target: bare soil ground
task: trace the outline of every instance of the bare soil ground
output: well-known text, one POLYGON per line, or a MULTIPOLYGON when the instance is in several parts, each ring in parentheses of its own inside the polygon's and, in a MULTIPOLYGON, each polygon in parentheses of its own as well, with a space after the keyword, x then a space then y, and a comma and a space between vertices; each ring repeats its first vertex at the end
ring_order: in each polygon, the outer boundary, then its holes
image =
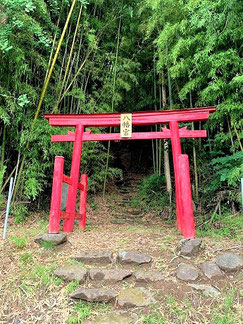
MULTIPOLYGON (((69 234, 67 243, 54 248, 50 246, 40 246, 34 242, 34 238, 38 233, 47 232, 48 214, 32 215, 26 224, 14 224, 11 218, 8 233, 8 237, 4 242, 0 240, 0 323, 16 323, 20 324, 29 323, 84 323, 88 320, 93 320, 95 324, 97 316, 111 312, 128 314, 134 318, 134 323, 220 323, 225 324, 240 323, 242 319, 242 310, 240 300, 242 296, 242 273, 226 274, 223 278, 216 281, 210 281, 201 274, 196 283, 206 283, 218 288, 221 294, 216 298, 207 297, 176 278, 175 273, 178 263, 183 262, 193 264, 197 266, 206 261, 212 261, 215 257, 231 247, 239 245, 239 241, 227 238, 219 239, 208 237, 202 238, 203 244, 201 251, 189 259, 175 258, 177 244, 182 237, 177 231, 174 224, 170 225, 152 214, 138 215, 138 210, 132 220, 131 215, 132 211, 126 202, 131 194, 132 190, 122 192, 114 189, 109 192, 105 200, 98 196, 94 197, 88 207, 87 219, 88 223, 86 231, 80 231, 76 224, 74 232, 69 234), (93 250, 111 250, 115 253, 124 249, 139 251, 150 255, 153 259, 152 264, 143 266, 125 266, 135 271, 141 268, 161 270, 166 279, 159 283, 138 285, 131 277, 119 283, 111 285, 106 285, 102 282, 93 284, 89 281, 82 287, 108 287, 119 291, 125 287, 143 286, 150 290, 158 302, 150 307, 122 310, 115 305, 91 304, 83 302, 75 302, 69 298, 68 294, 80 286, 76 282, 66 283, 52 275, 53 270, 58 267, 73 263, 72 257, 80 251, 93 250)), ((241 250, 234 249, 238 254, 241 250)))

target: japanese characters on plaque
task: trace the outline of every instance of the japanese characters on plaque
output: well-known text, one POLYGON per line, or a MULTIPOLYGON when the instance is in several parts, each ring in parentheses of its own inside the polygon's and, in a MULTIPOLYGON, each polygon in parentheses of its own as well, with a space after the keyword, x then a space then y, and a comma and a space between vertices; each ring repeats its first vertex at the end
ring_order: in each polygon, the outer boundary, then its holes
POLYGON ((131 113, 127 113, 125 114, 121 114, 120 125, 120 137, 123 138, 131 138, 132 136, 132 115, 131 113))

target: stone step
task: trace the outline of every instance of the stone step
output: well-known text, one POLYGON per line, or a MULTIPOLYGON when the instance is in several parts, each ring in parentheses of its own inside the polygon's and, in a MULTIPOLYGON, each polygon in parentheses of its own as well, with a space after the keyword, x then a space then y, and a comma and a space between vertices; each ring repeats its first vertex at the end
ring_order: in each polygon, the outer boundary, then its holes
POLYGON ((84 283, 88 276, 88 270, 83 267, 80 265, 71 265, 69 266, 68 266, 54 270, 53 274, 58 277, 64 280, 65 281, 71 281, 76 280, 80 283, 84 283))
POLYGON ((118 282, 124 280, 124 279, 129 277, 132 276, 132 271, 128 270, 120 269, 91 269, 89 272, 89 278, 92 280, 101 280, 107 282, 118 282))
POLYGON ((122 264, 136 264, 138 265, 146 263, 150 263, 152 260, 152 258, 151 257, 144 254, 131 251, 127 251, 125 250, 123 251, 119 251, 118 254, 117 260, 122 264))
POLYGON ((148 306, 156 302, 155 301, 155 300, 148 290, 146 290, 143 288, 128 288, 122 290, 117 297, 117 302, 118 306, 126 308, 129 307, 141 307, 148 306))
POLYGON ((115 260, 113 257, 113 252, 109 251, 84 251, 86 252, 81 252, 73 258, 77 261, 90 264, 90 263, 109 264, 114 262, 115 260))
POLYGON ((184 281, 195 281, 199 276, 199 270, 193 266, 189 264, 181 263, 180 263, 177 269, 176 274, 177 278, 184 281))
POLYGON ((139 252, 136 252, 128 250, 121 250, 123 251, 119 251, 117 257, 114 256, 112 251, 83 251, 79 253, 79 254, 73 257, 74 260, 85 263, 90 264, 113 264, 117 261, 121 264, 132 264, 139 265, 145 263, 149 263, 153 260, 152 259, 151 257, 139 252))
POLYGON ((134 277, 135 275, 135 280, 138 282, 149 283, 161 281, 165 279, 165 278, 161 272, 160 271, 152 270, 146 271, 142 270, 138 270, 140 271, 135 272, 134 277))
POLYGON ((115 299, 118 294, 115 290, 111 289, 107 289, 99 288, 101 289, 85 288, 80 288, 71 293, 70 296, 71 298, 85 300, 83 301, 96 302, 100 302, 107 303, 115 300, 115 299))
POLYGON ((117 305, 123 308, 134 307, 141 307, 148 306, 156 302, 154 298, 149 291, 143 288, 127 288, 120 291, 120 293, 112 289, 108 289, 100 288, 99 289, 93 288, 79 288, 70 294, 70 297, 74 299, 79 299, 90 302, 101 302, 105 303, 117 301, 117 305))

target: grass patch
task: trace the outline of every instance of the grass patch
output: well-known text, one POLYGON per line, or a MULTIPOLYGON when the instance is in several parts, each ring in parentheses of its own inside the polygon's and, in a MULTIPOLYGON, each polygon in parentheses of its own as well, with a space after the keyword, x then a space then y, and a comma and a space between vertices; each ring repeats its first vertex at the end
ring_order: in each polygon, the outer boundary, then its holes
POLYGON ((172 296, 168 296, 166 300, 167 304, 167 306, 169 309, 169 311, 175 318, 179 323, 183 323, 185 322, 187 318, 187 314, 186 309, 183 309, 183 304, 179 305, 178 303, 172 296))
POLYGON ((168 322, 160 313, 155 311, 155 312, 152 313, 148 315, 144 318, 143 323, 150 324, 167 324, 168 322))
MULTIPOLYGON (((237 315, 237 313, 235 309, 235 291, 232 289, 229 293, 229 295, 224 298, 223 303, 216 307, 213 312, 212 321, 213 324, 235 324, 240 323, 240 319, 237 315)), ((238 315, 240 315, 239 312, 238 315)))
POLYGON ((70 293, 71 293, 79 288, 80 288, 80 286, 79 281, 75 280, 74 280, 70 282, 69 282, 66 287, 69 294, 70 293))
POLYGON ((68 324, 75 324, 82 323, 84 319, 85 319, 91 316, 92 314, 92 308, 91 304, 85 303, 81 301, 77 303, 76 303, 73 308, 75 313, 76 313, 75 315, 70 317, 68 321, 68 324))
POLYGON ((68 259, 66 262, 67 265, 83 265, 83 262, 72 259, 68 259))
POLYGON ((91 224, 86 224, 85 231, 90 231, 99 229, 98 228, 98 226, 91 224))
POLYGON ((28 264, 33 262, 33 255, 30 253, 27 252, 20 255, 20 261, 24 263, 24 264, 28 264))
POLYGON ((243 230, 242 232, 243 224, 243 214, 239 212, 239 214, 233 216, 229 214, 221 215, 222 216, 216 215, 214 219, 214 225, 209 222, 203 225, 203 227, 196 229, 197 236, 200 237, 208 236, 217 239, 223 238, 227 237, 235 240, 240 241, 243 239, 243 230))
POLYGON ((70 317, 68 321, 68 324, 76 324, 83 323, 84 320, 92 316, 93 315, 97 315, 102 313, 102 314, 110 309, 110 306, 105 304, 95 303, 86 303, 82 301, 78 301, 74 306, 73 309, 75 313, 75 314, 70 317))
POLYGON ((19 249, 24 249, 22 248, 26 247, 27 243, 27 239, 23 237, 22 238, 14 236, 11 236, 10 239, 11 242, 13 242, 15 247, 19 249))
POLYGON ((57 246, 52 242, 42 241, 41 239, 40 244, 41 246, 46 249, 53 249, 57 246))
POLYGON ((32 278, 39 281, 39 284, 45 286, 49 286, 54 285, 58 286, 59 285, 63 282, 62 279, 52 275, 53 271, 56 269, 56 265, 54 263, 52 266, 48 267, 46 267, 42 265, 38 265, 32 268, 32 278))
POLYGON ((170 243, 174 242, 175 238, 174 236, 165 236, 167 237, 163 238, 163 240, 165 243, 169 242, 170 243))

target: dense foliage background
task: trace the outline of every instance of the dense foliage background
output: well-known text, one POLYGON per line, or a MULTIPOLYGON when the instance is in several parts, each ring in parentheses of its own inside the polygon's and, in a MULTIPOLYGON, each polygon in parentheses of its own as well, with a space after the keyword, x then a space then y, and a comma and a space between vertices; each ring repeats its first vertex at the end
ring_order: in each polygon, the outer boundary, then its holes
MULTIPOLYGON (((67 168, 71 158, 71 144, 50 144, 50 135, 64 130, 51 129, 42 116, 46 113, 87 113, 121 111, 152 110, 217 105, 218 109, 207 124, 209 139, 183 142, 183 149, 191 157, 192 182, 195 205, 200 215, 224 210, 237 211, 240 207, 240 179, 243 175, 243 154, 242 139, 243 135, 242 74, 242 25, 243 3, 237 0, 108 0, 75 1, 70 20, 66 21, 72 5, 72 0, 0 0, 0 103, 1 137, 0 186, 3 193, 11 175, 15 176, 15 200, 39 200, 40 205, 46 191, 50 190, 54 155, 64 154, 67 168), (52 64, 61 34, 68 23, 56 62, 52 64), (42 103, 37 109, 44 83, 48 86, 42 103), (49 84, 48 71, 53 68, 49 84)), ((84 170, 90 174, 90 188, 94 191, 101 187, 105 177, 121 176, 120 170, 106 166, 107 150, 101 143, 86 143, 84 150, 84 170)), ((160 141, 153 141, 153 172, 163 177, 167 145, 160 141)), ((201 128, 201 124, 197 123, 188 127, 201 128)), ((169 153, 169 164, 172 170, 171 157, 169 153)))

